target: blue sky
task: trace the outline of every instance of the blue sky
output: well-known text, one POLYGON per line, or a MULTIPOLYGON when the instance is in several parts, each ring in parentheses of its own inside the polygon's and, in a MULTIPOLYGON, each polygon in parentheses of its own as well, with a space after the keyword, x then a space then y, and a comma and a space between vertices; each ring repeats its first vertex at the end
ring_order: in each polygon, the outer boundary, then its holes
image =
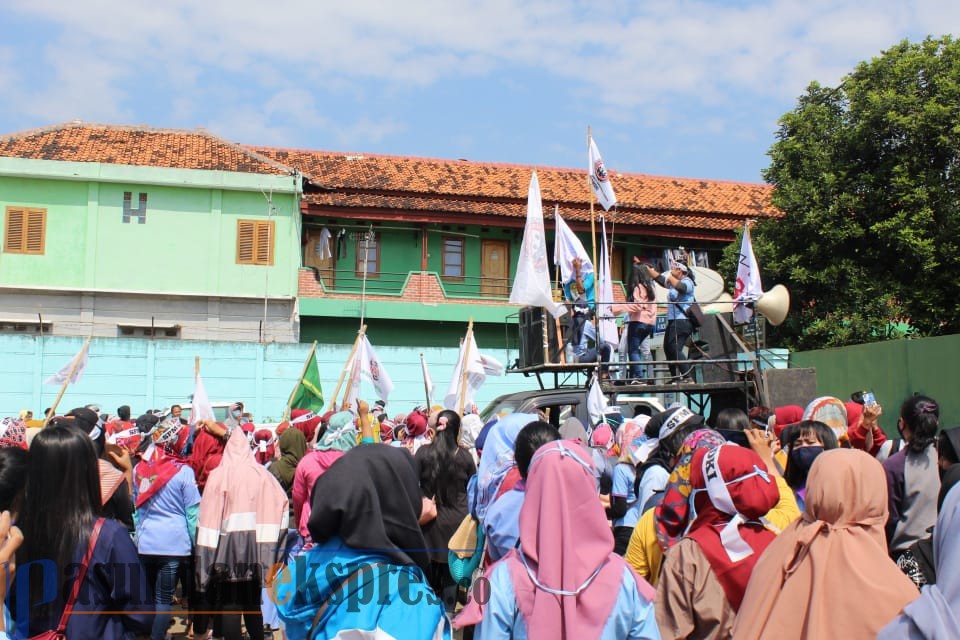
POLYGON ((707 2, 680 0, 585 2, 581 0, 273 0, 269 3, 244 0, 0 0, 0 134, 71 120, 205 129, 239 143, 567 167, 586 166, 586 128, 590 125, 609 169, 658 175, 760 181, 779 116, 790 109, 811 80, 834 86, 859 61, 875 56, 901 39, 960 32, 960 3, 955 0, 786 0, 707 2))

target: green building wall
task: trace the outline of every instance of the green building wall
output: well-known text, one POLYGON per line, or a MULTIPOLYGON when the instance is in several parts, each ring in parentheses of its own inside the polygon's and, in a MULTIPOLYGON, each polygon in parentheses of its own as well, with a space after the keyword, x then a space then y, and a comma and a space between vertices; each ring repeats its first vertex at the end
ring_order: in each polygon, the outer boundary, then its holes
POLYGON ((181 293, 217 296, 292 297, 297 295, 297 271, 299 264, 299 190, 292 176, 262 176, 221 172, 137 167, 111 167, 94 163, 71 163, 0 158, 0 214, 6 219, 6 208, 14 205, 47 209, 44 255, 0 253, 0 285, 37 288, 131 291, 150 293, 181 293), (270 194, 275 233, 273 266, 236 265, 237 219, 267 220, 269 208, 264 192, 270 194), (139 208, 139 193, 147 193, 145 224, 134 217, 123 223, 124 192, 131 192, 131 209, 139 208))

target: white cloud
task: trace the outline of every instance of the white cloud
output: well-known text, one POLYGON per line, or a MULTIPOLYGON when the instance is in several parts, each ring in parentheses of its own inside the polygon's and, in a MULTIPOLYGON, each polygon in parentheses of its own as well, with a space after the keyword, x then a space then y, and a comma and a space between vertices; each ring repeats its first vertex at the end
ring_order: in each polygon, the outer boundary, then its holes
MULTIPOLYGON (((357 98, 370 92, 363 80, 378 82, 382 92, 415 92, 448 79, 476 78, 477 83, 519 68, 565 80, 570 98, 620 121, 639 121, 671 126, 690 104, 718 113, 704 122, 714 132, 732 126, 724 112, 735 104, 768 99, 791 100, 812 80, 833 85, 859 61, 878 54, 902 37, 960 30, 960 9, 954 0, 877 0, 868 4, 857 0, 777 0, 724 4, 702 0, 590 3, 554 0, 407 0, 353 0, 339 3, 280 0, 264 3, 251 0, 169 0, 153 3, 122 0, 11 0, 6 10, 61 27, 63 34, 48 47, 54 77, 42 88, 27 89, 21 105, 35 116, 55 120, 79 114, 88 119, 124 119, 137 101, 138 69, 157 69, 180 94, 171 101, 171 112, 181 119, 197 112, 195 94, 210 93, 209 77, 227 75, 248 86, 216 120, 239 133, 270 133, 277 138, 290 137, 299 125, 327 131, 337 139, 362 135, 374 141, 404 129, 400 122, 358 114, 353 124, 332 125, 316 103, 312 86, 357 98), (295 79, 303 83, 297 90, 288 89, 295 79)), ((9 79, 11 65, 0 64, 0 86, 9 79)))

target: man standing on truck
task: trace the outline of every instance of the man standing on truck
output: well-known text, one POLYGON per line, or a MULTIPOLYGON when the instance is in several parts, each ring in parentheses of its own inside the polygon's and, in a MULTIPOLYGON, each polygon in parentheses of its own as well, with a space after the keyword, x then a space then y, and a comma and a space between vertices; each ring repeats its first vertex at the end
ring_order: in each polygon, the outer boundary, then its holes
POLYGON ((587 352, 588 337, 584 329, 586 324, 592 319, 595 302, 595 277, 593 267, 589 261, 585 262, 579 257, 575 257, 572 261, 572 271, 571 278, 563 284, 564 297, 571 304, 569 341, 578 360, 587 352))
MULTIPOLYGON (((695 282, 688 266, 683 261, 671 261, 670 272, 660 273, 648 266, 651 277, 668 289, 667 325, 663 342, 665 353, 668 361, 679 361, 688 359, 684 348, 694 329, 693 323, 686 314, 690 305, 695 302, 694 293, 695 282)), ((675 383, 689 380, 692 367, 689 363, 679 364, 670 363, 669 367, 675 383)))

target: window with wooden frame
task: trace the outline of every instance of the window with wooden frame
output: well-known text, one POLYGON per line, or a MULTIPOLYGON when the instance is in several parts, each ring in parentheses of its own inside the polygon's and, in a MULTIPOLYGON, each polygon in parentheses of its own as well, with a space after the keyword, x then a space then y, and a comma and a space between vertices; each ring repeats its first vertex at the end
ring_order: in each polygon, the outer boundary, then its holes
POLYGON ((274 221, 237 220, 237 243, 236 262, 240 264, 272 266, 274 262, 274 221))
POLYGON ((464 238, 444 237, 442 243, 442 277, 450 279, 458 279, 462 280, 464 276, 464 238))
POLYGON ((46 209, 35 208, 7 207, 4 232, 4 252, 37 255, 43 255, 45 251, 45 233, 46 209))
POLYGON ((367 277, 378 277, 380 274, 380 246, 375 234, 361 233, 357 235, 356 253, 355 274, 358 277, 362 277, 364 273, 365 265, 367 277))

